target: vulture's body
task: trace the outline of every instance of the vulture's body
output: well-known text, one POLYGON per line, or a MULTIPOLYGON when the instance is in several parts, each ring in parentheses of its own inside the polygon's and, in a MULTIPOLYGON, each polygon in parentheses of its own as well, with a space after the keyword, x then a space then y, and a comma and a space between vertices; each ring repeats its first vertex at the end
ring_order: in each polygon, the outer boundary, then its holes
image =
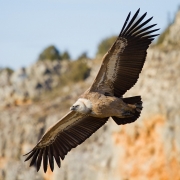
MULTIPOLYGON (((83 94, 83 98, 78 99, 76 103, 71 107, 71 110, 75 110, 80 113, 92 116, 93 117, 97 117, 101 118, 112 117, 116 116, 116 117, 125 119, 130 118, 132 117, 138 108, 139 107, 139 113, 142 108, 140 98, 139 96, 138 100, 139 106, 138 105, 128 104, 124 102, 122 98, 118 98, 113 96, 107 96, 103 94, 96 92, 89 92, 84 95, 83 94)), ((134 98, 129 98, 131 99, 135 98, 133 97, 134 98)))
POLYGON ((118 125, 123 124, 132 123, 139 118, 142 108, 142 102, 140 96, 131 97, 127 98, 123 98, 123 94, 133 86, 137 81, 145 61, 147 52, 146 51, 154 38, 158 34, 150 35, 159 29, 148 30, 157 25, 155 24, 144 27, 152 18, 142 22, 146 15, 146 13, 138 19, 139 9, 132 18, 128 24, 130 12, 116 41, 105 55, 103 59, 102 64, 96 78, 90 88, 83 94, 79 98, 70 109, 71 111, 61 119, 46 132, 34 148, 28 154, 27 160, 31 159, 30 165, 36 164, 37 170, 38 171, 43 160, 44 173, 47 171, 48 161, 52 172, 54 168, 54 158, 59 168, 61 165, 61 161, 70 150, 80 144, 84 141, 103 125, 104 125, 111 116, 118 125))

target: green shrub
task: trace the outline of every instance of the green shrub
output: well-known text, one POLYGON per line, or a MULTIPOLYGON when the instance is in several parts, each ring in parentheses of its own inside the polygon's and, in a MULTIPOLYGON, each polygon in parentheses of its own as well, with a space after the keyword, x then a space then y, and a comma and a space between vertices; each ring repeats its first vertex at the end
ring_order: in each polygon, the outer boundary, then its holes
POLYGON ((117 38, 117 36, 113 36, 109 38, 107 38, 103 40, 102 41, 98 46, 98 49, 96 55, 104 55, 106 53, 116 40, 117 38))
POLYGON ((62 59, 60 54, 56 47, 52 45, 53 46, 50 46, 46 48, 45 47, 45 51, 44 49, 43 51, 39 56, 38 60, 41 60, 39 61, 44 60, 52 60, 50 61, 57 60, 61 60, 62 59))
POLYGON ((7 70, 10 75, 14 72, 14 70, 10 68, 9 69, 8 67, 4 69, 7 70))
POLYGON ((14 70, 8 67, 0 69, 0 73, 5 70, 6 71, 7 71, 10 76, 14 71, 14 70))
POLYGON ((89 59, 87 55, 87 52, 84 52, 77 58, 78 60, 89 59))
POLYGON ((64 51, 61 56, 61 59, 64 60, 70 60, 71 59, 70 54, 66 51, 64 51))
POLYGON ((159 45, 163 43, 165 38, 168 34, 169 32, 170 26, 169 26, 163 31, 164 32, 159 35, 159 36, 156 44, 159 45))
POLYGON ((76 82, 84 80, 88 77, 90 73, 90 69, 87 64, 87 61, 85 60, 78 60, 74 61, 71 61, 69 64, 68 71, 62 75, 60 76, 60 80, 61 84, 65 85, 72 82, 76 82))

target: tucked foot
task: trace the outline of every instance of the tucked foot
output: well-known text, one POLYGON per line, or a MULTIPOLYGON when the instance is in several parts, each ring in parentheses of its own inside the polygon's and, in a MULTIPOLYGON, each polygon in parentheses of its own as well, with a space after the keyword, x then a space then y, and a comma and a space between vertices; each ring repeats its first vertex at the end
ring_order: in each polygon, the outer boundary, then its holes
POLYGON ((126 111, 122 113, 122 116, 127 117, 135 115, 130 111, 126 111))

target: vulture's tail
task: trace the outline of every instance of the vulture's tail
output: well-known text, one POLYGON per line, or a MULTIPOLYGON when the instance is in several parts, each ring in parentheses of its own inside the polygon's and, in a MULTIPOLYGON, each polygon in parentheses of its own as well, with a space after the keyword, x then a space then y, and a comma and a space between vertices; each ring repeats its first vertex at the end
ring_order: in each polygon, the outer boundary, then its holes
POLYGON ((136 106, 135 107, 135 112, 133 116, 125 118, 119 118, 114 116, 112 117, 115 122, 119 125, 124 124, 131 123, 138 119, 141 113, 142 107, 143 109, 142 105, 141 96, 133 96, 135 97, 123 98, 123 101, 127 104, 136 106))

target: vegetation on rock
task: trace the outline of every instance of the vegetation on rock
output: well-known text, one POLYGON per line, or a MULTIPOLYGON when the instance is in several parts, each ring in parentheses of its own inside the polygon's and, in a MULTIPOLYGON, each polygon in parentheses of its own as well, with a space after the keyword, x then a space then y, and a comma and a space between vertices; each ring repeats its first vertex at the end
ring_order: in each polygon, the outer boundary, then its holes
POLYGON ((59 51, 58 50, 55 46, 52 45, 48 47, 43 50, 43 51, 39 56, 38 60, 41 60, 39 61, 44 60, 52 60, 50 61, 57 60, 61 60, 61 56, 59 51))
POLYGON ((98 49, 96 55, 104 55, 109 49, 113 44, 117 38, 117 36, 114 36, 107 38, 101 41, 99 45, 98 44, 98 49))
POLYGON ((61 56, 62 60, 70 60, 71 58, 70 53, 69 55, 68 51, 64 51, 61 56))
POLYGON ((71 59, 70 55, 68 51, 65 51, 61 54, 59 50, 53 45, 49 46, 43 50, 43 52, 39 55, 38 60, 39 61, 48 60, 52 61, 57 60, 69 60, 71 59))
POLYGON ((78 60, 89 59, 88 54, 87 56, 87 52, 83 52, 77 59, 78 60))
POLYGON ((3 71, 7 71, 10 76, 14 71, 14 70, 8 67, 7 67, 5 68, 0 69, 0 73, 3 71))
POLYGON ((159 45, 163 43, 166 37, 167 35, 168 37, 170 26, 169 24, 169 26, 165 28, 165 29, 159 36, 156 44, 159 45))
POLYGON ((80 60, 72 61, 73 62, 69 63, 68 70, 67 72, 61 75, 60 79, 60 83, 63 84, 67 84, 72 82, 76 82, 84 80, 89 76, 90 72, 90 68, 87 63, 87 60, 82 59, 78 59, 80 60))

